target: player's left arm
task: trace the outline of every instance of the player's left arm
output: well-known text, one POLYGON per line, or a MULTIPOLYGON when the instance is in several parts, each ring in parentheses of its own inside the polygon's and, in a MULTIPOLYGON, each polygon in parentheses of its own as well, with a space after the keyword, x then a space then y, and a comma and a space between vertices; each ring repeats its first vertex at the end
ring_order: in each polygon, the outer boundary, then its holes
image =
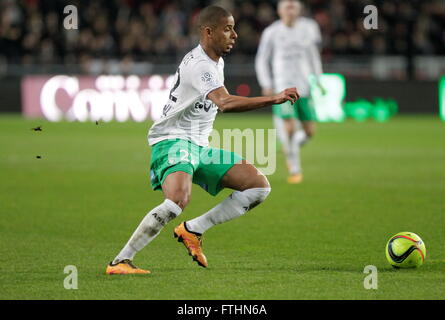
POLYGON ((322 67, 321 58, 318 47, 315 44, 310 46, 307 50, 308 50, 309 59, 312 73, 315 75, 316 79, 317 86, 319 87, 322 92, 322 94, 324 94, 326 90, 325 90, 320 81, 321 76, 323 72, 322 67))
POLYGON ((323 71, 320 50, 321 52, 321 45, 322 41, 321 32, 318 25, 314 20, 313 25, 313 36, 314 40, 312 44, 307 48, 309 59, 309 64, 311 68, 312 73, 315 75, 316 79, 317 85, 324 95, 325 91, 324 87, 321 85, 320 78, 321 74, 322 76, 323 71))

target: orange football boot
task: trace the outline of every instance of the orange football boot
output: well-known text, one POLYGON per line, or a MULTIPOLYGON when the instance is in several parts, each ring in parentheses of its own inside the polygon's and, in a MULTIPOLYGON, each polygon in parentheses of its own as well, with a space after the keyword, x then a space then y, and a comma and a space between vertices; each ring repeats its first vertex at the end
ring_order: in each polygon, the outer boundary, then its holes
POLYGON ((204 267, 208 266, 207 260, 205 256, 202 251, 202 236, 194 233, 190 232, 186 229, 185 222, 184 221, 174 229, 174 238, 178 238, 178 242, 182 242, 188 251, 190 256, 192 256, 194 261, 196 261, 200 266, 204 267))
POLYGON ((117 274, 148 274, 152 273, 150 271, 141 269, 137 267, 133 264, 131 260, 127 259, 125 259, 114 265, 110 262, 107 266, 106 270, 106 274, 110 275, 117 274))
POLYGON ((303 175, 301 173, 297 173, 292 175, 287 178, 287 182, 290 184, 298 184, 302 182, 303 180, 303 175))

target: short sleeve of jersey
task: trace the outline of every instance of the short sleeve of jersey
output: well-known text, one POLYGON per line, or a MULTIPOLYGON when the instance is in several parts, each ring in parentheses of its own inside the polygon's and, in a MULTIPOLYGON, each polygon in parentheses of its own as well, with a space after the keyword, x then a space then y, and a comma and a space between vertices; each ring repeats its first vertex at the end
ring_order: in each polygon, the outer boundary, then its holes
POLYGON ((192 84, 195 89, 198 90, 205 99, 209 93, 214 90, 224 86, 219 77, 217 67, 209 63, 204 61, 200 61, 192 70, 191 78, 192 80, 192 84))

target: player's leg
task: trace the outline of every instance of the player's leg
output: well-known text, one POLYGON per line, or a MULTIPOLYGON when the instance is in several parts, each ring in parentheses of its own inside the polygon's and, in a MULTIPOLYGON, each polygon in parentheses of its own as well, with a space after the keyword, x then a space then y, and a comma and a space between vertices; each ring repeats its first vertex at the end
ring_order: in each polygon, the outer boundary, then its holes
POLYGON ((274 114, 273 116, 273 120, 274 126, 276 130, 278 139, 280 141, 283 152, 286 157, 286 159, 290 149, 291 136, 289 134, 289 125, 285 119, 281 117, 274 114))
POLYGON ((309 140, 311 138, 315 135, 316 127, 316 123, 317 122, 309 120, 311 121, 302 121, 302 125, 303 129, 305 132, 309 140))
POLYGON ((290 177, 300 174, 301 168, 299 149, 294 147, 292 140, 298 130, 297 119, 293 117, 294 118, 284 119, 286 126, 286 133, 290 142, 289 143, 289 151, 285 154, 286 158, 286 161, 290 177))
POLYGON ((197 234, 202 234, 211 227, 234 219, 244 214, 255 207, 266 199, 271 190, 268 180, 255 166, 246 162, 244 159, 239 162, 226 172, 221 181, 221 187, 235 189, 233 193, 219 204, 204 214, 194 219, 187 221, 186 225, 189 230, 197 234))
POLYGON ((301 125, 302 129, 299 129, 295 131, 291 139, 290 148, 291 152, 295 158, 295 163, 298 164, 296 172, 291 175, 288 179, 288 183, 299 183, 303 180, 301 165, 301 148, 304 144, 308 142, 311 137, 315 134, 315 112, 310 104, 310 100, 306 97, 302 97, 296 102, 295 107, 296 114, 297 118, 301 121, 301 125))
POLYGON ((294 153, 299 150, 292 148, 292 138, 296 130, 296 122, 294 106, 289 103, 285 103, 280 105, 273 105, 273 119, 275 128, 277 131, 277 136, 281 144, 286 160, 288 170, 291 176, 299 172, 299 156, 294 153))
POLYGON ((199 185, 209 193, 214 196, 224 188, 231 188, 235 190, 231 195, 219 204, 204 214, 194 219, 182 223, 175 228, 175 236, 187 240, 184 244, 188 251, 195 261, 201 266, 207 267, 207 260, 202 251, 202 234, 208 229, 213 226, 236 218, 242 215, 260 203, 266 198, 270 191, 270 187, 266 177, 259 172, 253 165, 249 164, 238 155, 221 149, 211 148, 203 148, 200 156, 201 162, 193 177, 193 182, 199 185))
POLYGON ((192 178, 191 174, 183 171, 179 171, 171 173, 167 176, 162 186, 162 190, 166 199, 171 201, 178 205, 183 211, 190 201, 192 186, 192 178))
POLYGON ((315 135, 316 125, 314 121, 301 121, 302 130, 298 130, 294 135, 292 139, 292 145, 296 144, 300 146, 302 146, 305 144, 315 135))
POLYGON ((261 188, 270 190, 270 185, 268 180, 266 176, 253 165, 249 163, 245 160, 242 160, 237 163, 224 175, 222 179, 221 184, 223 188, 229 188, 240 192, 248 190, 254 188, 261 188))
POLYGON ((296 108, 296 112, 297 118, 301 121, 301 125, 303 130, 298 130, 293 136, 291 145, 293 146, 296 144, 301 146, 308 142, 315 134, 316 124, 315 126, 316 120, 316 116, 314 108, 313 108, 311 99, 308 97, 301 97, 297 102, 296 108))
POLYGON ((288 183, 295 184, 301 183, 303 181, 303 177, 301 163, 301 149, 310 139, 313 135, 315 131, 315 122, 311 121, 301 121, 301 128, 297 129, 294 133, 291 139, 290 147, 291 153, 294 158, 294 162, 296 165, 294 170, 291 175, 288 179, 288 183))
MULTIPOLYGON (((153 241, 167 223, 179 215, 188 203, 191 195, 192 176, 194 171, 193 162, 184 161, 184 157, 180 157, 187 151, 187 154, 191 155, 195 152, 188 142, 180 141, 166 141, 153 146, 152 154, 151 173, 151 181, 152 185, 155 190, 162 189, 166 200, 151 210, 142 220, 124 247, 115 258, 108 266, 106 273, 111 274, 138 273, 147 273, 146 271, 134 267, 132 261, 137 252, 141 250, 152 241, 153 241)), ((194 157, 190 156, 189 160, 194 157)))
POLYGON ((142 220, 124 247, 115 258, 111 264, 107 267, 107 273, 111 274, 116 273, 145 273, 137 271, 132 264, 135 255, 157 237, 164 226, 170 221, 179 215, 189 202, 191 191, 192 179, 189 173, 178 171, 168 175, 162 185, 162 189, 166 199, 159 205, 151 210, 142 220))

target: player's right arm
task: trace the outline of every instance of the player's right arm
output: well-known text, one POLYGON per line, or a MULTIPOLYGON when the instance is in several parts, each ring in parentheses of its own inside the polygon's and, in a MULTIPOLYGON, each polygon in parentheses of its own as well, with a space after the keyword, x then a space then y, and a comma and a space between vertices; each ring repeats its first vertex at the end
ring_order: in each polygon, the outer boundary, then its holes
POLYGON ((289 88, 284 90, 278 94, 270 96, 258 97, 246 97, 231 95, 224 86, 210 92, 207 97, 218 106, 219 110, 223 112, 243 112, 261 108, 275 104, 280 104, 289 101, 293 104, 299 97, 299 95, 296 88, 289 88))

